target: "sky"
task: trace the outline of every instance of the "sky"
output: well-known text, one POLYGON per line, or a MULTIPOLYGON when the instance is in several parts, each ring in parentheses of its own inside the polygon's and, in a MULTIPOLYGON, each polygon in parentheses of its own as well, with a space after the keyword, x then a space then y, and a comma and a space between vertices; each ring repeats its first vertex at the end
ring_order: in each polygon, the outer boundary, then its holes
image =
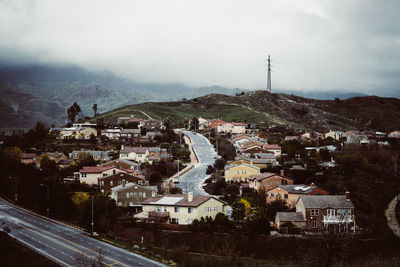
POLYGON ((266 56, 271 55, 273 89, 322 91, 337 90, 348 92, 362 92, 367 94, 388 95, 400 92, 400 0, 375 1, 369 0, 251 0, 203 0, 193 1, 117 0, 113 1, 87 0, 26 0, 0 0, 0 60, 10 62, 56 64, 74 64, 90 70, 106 70, 135 81, 157 83, 181 83, 191 86, 208 86, 217 85, 231 88, 262 89, 266 88, 266 56))

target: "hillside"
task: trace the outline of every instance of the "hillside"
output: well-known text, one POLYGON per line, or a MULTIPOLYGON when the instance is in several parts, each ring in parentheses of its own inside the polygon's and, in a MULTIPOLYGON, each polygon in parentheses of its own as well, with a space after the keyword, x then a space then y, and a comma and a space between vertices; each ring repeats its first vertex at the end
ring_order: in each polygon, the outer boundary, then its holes
POLYGON ((239 96, 230 96, 218 94, 213 94, 189 100, 176 102, 145 103, 122 107, 99 115, 95 118, 102 118, 107 122, 115 122, 119 116, 135 115, 141 117, 145 116, 137 110, 143 111, 152 117, 164 120, 168 119, 177 125, 194 116, 206 118, 219 118, 230 121, 263 122, 269 124, 285 124, 297 128, 313 129, 320 131, 325 131, 331 129, 373 129, 383 131, 389 131, 400 128, 400 100, 395 98, 384 98, 372 96, 358 97, 342 100, 321 100, 309 99, 287 94, 276 94, 263 91, 255 91, 239 96))
POLYGON ((9 101, 1 108, 0 127, 19 128, 31 128, 38 120, 47 124, 65 124, 67 108, 75 102, 79 104, 82 110, 81 116, 93 116, 92 106, 95 102, 98 106, 98 112, 103 112, 127 105, 152 101, 170 101, 196 97, 212 93, 235 94, 240 89, 228 89, 216 86, 200 88, 194 88, 179 84, 162 84, 140 83, 120 77, 108 72, 93 72, 74 66, 25 65, 17 66, 10 66, 0 62, 0 89, 3 102, 9 101), (30 103, 24 102, 24 109, 14 110, 11 106, 22 105, 21 99, 35 99, 34 107, 31 111, 30 103))

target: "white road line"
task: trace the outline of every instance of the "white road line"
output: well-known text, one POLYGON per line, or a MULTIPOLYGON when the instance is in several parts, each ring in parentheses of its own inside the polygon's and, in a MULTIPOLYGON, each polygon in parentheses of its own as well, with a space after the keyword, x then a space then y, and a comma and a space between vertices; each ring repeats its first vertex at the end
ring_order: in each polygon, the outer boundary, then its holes
POLYGON ((53 256, 42 250, 37 248, 21 239, 20 239, 15 236, 11 234, 8 234, 13 237, 22 243, 34 250, 45 256, 54 261, 59 263, 60 264, 64 266, 70 267, 74 267, 58 259, 53 256))

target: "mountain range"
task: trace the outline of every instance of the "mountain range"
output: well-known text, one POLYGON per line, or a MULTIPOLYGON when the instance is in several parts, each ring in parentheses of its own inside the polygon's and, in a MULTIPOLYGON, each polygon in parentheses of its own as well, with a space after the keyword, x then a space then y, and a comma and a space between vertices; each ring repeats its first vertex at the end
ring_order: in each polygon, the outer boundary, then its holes
MULTIPOLYGON (((67 115, 66 111, 75 101, 79 104, 82 110, 80 117, 93 117, 92 105, 96 103, 98 107, 98 114, 122 107, 148 102, 171 102, 184 101, 207 95, 223 95, 236 99, 235 95, 252 95, 249 90, 237 88, 231 89, 218 86, 204 87, 192 87, 176 83, 167 84, 141 83, 104 71, 91 71, 75 66, 64 66, 31 64, 21 65, 12 65, 0 61, 0 128, 4 129, 25 128, 31 128, 39 121, 49 125, 64 125, 67 121, 67 115)), ((309 91, 300 92, 284 91, 289 94, 293 93, 300 94, 305 97, 315 97, 321 99, 345 98, 364 95, 360 93, 325 92, 309 91)), ((224 100, 230 102, 229 98, 224 100)))

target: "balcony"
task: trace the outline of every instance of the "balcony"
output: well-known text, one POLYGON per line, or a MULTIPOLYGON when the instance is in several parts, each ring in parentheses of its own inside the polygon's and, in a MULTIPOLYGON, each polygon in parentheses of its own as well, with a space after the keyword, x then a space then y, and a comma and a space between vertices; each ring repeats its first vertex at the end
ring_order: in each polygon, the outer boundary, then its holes
POLYGON ((337 216, 324 216, 323 219, 323 223, 326 224, 345 224, 349 223, 354 222, 354 216, 350 215, 341 215, 337 216))
POLYGON ((169 212, 161 212, 153 211, 149 211, 148 216, 150 218, 169 218, 170 215, 169 212))

